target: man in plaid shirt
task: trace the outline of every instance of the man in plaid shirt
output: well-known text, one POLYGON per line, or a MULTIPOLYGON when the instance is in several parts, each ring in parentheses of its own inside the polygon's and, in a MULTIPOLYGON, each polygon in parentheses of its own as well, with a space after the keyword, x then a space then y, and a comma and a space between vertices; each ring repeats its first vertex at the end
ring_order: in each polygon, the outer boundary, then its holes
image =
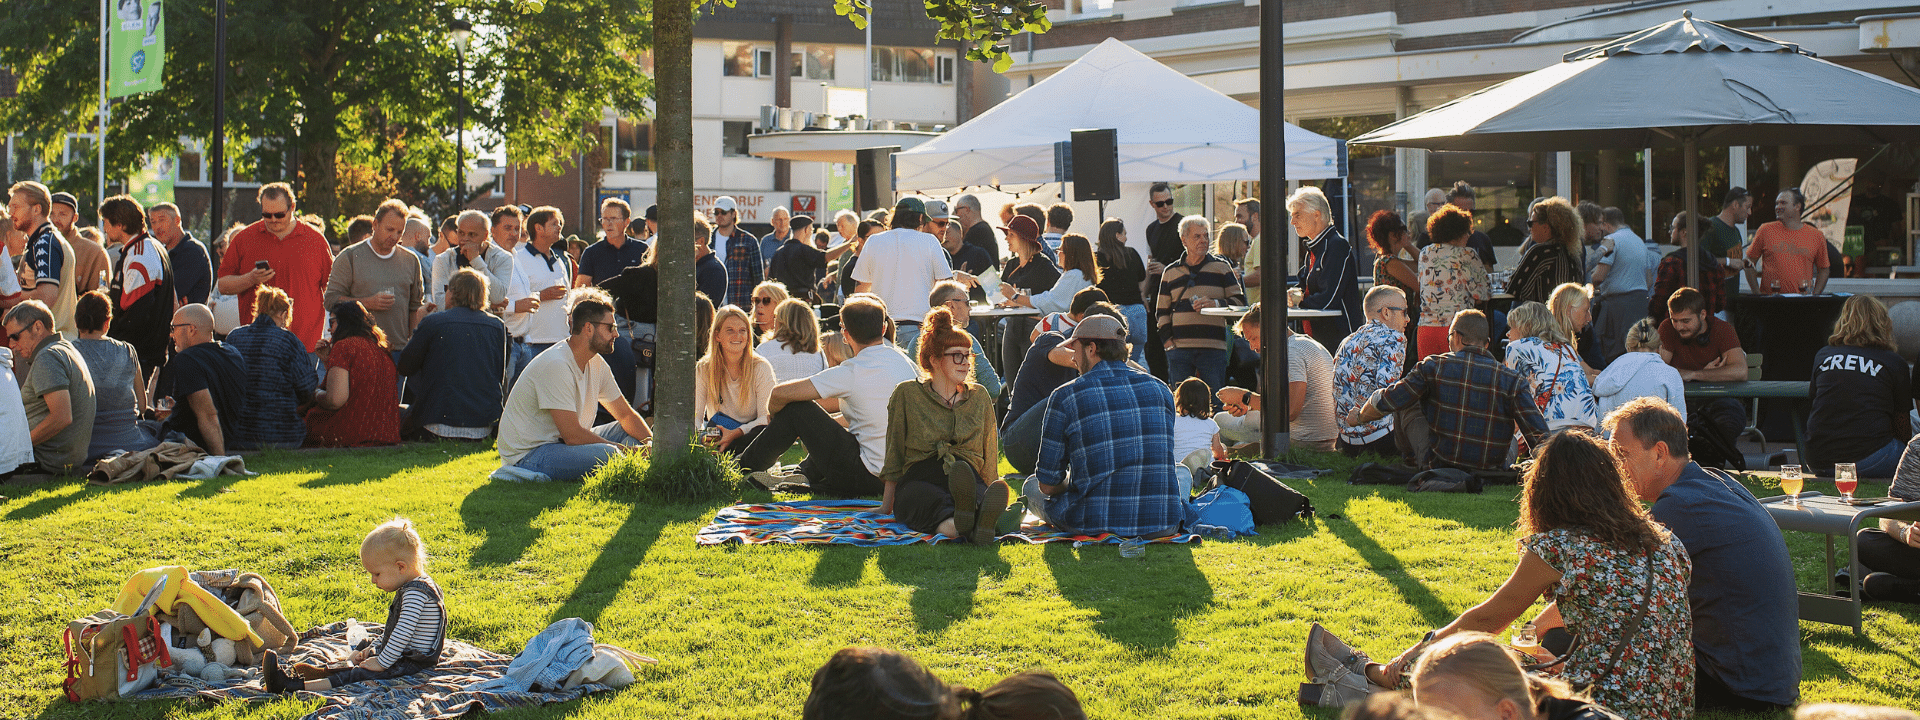
POLYGON ((1166 385, 1154 377, 1128 367, 1127 330, 1118 319, 1104 315, 1090 315, 1077 326, 1064 347, 1072 351, 1081 376, 1055 390, 1048 399, 1036 471, 1023 488, 1029 508, 1044 521, 1060 529, 1085 534, 1112 533, 1127 537, 1168 535, 1178 531, 1184 497, 1173 463, 1173 397, 1166 385))
POLYGON ((1463 310, 1454 317, 1449 337, 1451 352, 1423 359, 1403 379, 1376 392, 1371 400, 1348 414, 1347 425, 1360 425, 1419 403, 1429 423, 1431 442, 1422 463, 1424 468, 1451 467, 1466 470, 1499 469, 1506 465, 1506 452, 1517 426, 1530 444, 1537 447, 1547 431, 1546 422, 1531 398, 1530 382, 1495 359, 1486 350, 1490 330, 1485 315, 1475 310, 1463 310))
POLYGON ((738 225, 740 217, 737 203, 732 196, 720 196, 714 201, 712 218, 714 225, 712 249, 724 262, 727 275, 726 298, 710 298, 716 306, 731 305, 752 309, 752 290, 762 282, 764 266, 758 239, 738 225))

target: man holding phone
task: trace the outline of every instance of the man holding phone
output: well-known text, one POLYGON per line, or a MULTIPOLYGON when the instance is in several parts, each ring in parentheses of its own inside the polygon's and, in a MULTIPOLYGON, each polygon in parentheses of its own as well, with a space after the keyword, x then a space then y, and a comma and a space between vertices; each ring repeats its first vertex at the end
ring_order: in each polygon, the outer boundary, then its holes
POLYGON ((269 285, 283 289, 292 301, 292 318, 289 328, 312 353, 320 341, 325 322, 324 295, 332 267, 332 252, 325 238, 295 217, 296 202, 289 184, 276 182, 261 186, 257 195, 263 218, 236 233, 221 260, 217 285, 222 294, 239 295, 240 325, 252 323, 254 299, 258 286, 269 285))

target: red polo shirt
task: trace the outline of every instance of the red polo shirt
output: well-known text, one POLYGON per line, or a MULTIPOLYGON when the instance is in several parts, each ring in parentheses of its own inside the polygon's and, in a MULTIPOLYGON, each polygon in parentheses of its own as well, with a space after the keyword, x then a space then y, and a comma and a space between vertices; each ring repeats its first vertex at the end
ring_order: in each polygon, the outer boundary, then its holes
MULTIPOLYGON (((276 275, 266 284, 283 289, 293 302, 290 329, 312 352, 321 338, 325 322, 324 294, 332 263, 332 252, 324 237, 304 223, 294 222, 292 231, 283 239, 275 236, 265 228, 264 221, 257 221, 236 234, 222 258, 217 275, 221 277, 243 274, 252 271, 257 261, 266 260, 276 275)), ((239 296, 240 324, 245 325, 253 321, 255 289, 250 287, 239 296)))

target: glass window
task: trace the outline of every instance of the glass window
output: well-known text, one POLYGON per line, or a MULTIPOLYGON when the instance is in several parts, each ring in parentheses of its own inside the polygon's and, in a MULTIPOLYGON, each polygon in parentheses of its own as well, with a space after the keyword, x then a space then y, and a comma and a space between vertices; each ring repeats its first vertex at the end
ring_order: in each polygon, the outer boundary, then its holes
POLYGON ((930 49, 899 49, 894 53, 899 67, 897 80, 901 82, 926 83, 934 83, 936 79, 934 65, 934 51, 930 49))
POLYGON ((723 157, 748 157, 747 139, 751 131, 752 123, 748 121, 724 121, 723 126, 723 157))
POLYGON ((723 42, 723 75, 730 77, 752 77, 754 73, 754 47, 752 43, 740 42, 723 42))
POLYGON ((203 162, 202 154, 197 146, 192 144, 185 144, 182 148, 176 165, 178 174, 177 181, 182 182, 202 182, 204 177, 203 162))
POLYGON ((894 51, 892 48, 874 47, 872 51, 872 81, 877 82, 887 82, 894 81, 895 77, 894 51))
POLYGON ((806 48, 804 60, 804 78, 811 80, 831 81, 835 79, 835 50, 833 46, 810 45, 806 48))
POLYGON ((639 123, 622 120, 616 129, 613 147, 617 150, 613 162, 613 170, 628 172, 641 172, 653 170, 652 157, 651 123, 639 123))
POLYGON ((1486 232, 1495 246, 1517 247, 1526 236, 1526 206, 1538 195, 1534 179, 1539 158, 1533 153, 1469 152, 1431 152, 1428 162, 1429 187, 1451 188, 1456 181, 1465 181, 1475 188, 1474 228, 1486 232))
POLYGON ((614 144, 614 127, 602 124, 596 127, 596 140, 597 154, 601 154, 600 163, 603 170, 613 170, 614 159, 617 154, 617 149, 614 144))

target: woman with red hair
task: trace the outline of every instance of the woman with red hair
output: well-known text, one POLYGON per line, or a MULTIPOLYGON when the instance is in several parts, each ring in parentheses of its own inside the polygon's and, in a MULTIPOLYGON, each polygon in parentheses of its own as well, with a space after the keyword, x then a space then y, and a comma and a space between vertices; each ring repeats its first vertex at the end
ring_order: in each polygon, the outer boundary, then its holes
POLYGON ((987 544, 994 536, 994 527, 1009 501, 1009 487, 997 477, 999 454, 992 396, 972 381, 973 339, 966 331, 954 328, 949 308, 935 307, 926 315, 918 341, 917 357, 922 379, 899 384, 889 400, 885 463, 879 477, 885 482, 882 510, 916 531, 987 544))

